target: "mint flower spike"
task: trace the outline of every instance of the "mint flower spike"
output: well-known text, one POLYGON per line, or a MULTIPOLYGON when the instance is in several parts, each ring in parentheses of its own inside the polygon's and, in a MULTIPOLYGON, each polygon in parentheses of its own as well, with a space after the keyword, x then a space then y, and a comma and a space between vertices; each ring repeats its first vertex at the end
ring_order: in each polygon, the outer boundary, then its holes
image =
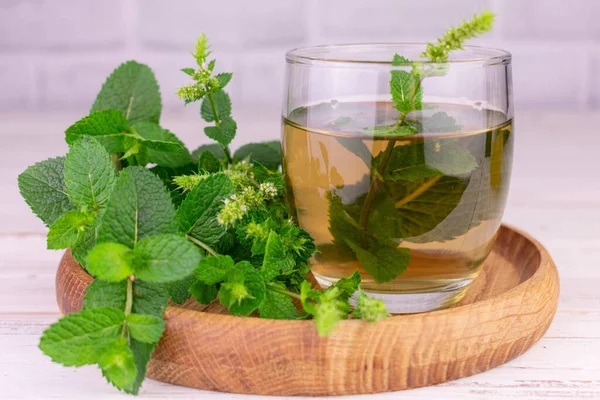
POLYGON ((172 181, 177 187, 179 189, 185 192, 191 191, 194 187, 198 185, 201 181, 207 178, 211 174, 201 174, 183 175, 174 177, 172 181))
POLYGON ((186 101, 187 103, 196 101, 202 99, 206 95, 206 91, 200 85, 196 84, 190 84, 185 86, 180 87, 177 91, 177 96, 181 99, 186 101))
POLYGON ((278 196, 278 192, 277 189, 273 183, 268 182, 266 183, 261 183, 259 186, 259 190, 262 195, 266 198, 274 199, 278 196))
POLYGON ((199 66, 202 67, 206 61, 207 57, 211 54, 210 47, 206 36, 203 32, 198 39, 195 46, 195 52, 191 54, 196 59, 199 66))
POLYGON ((438 39, 436 45, 428 41, 426 50, 420 56, 428 59, 433 62, 443 63, 447 62, 449 53, 454 50, 463 49, 462 45, 467 40, 475 37, 483 33, 491 31, 493 23, 495 18, 495 14, 489 11, 485 11, 478 15, 474 15, 470 21, 465 21, 459 26, 448 29, 442 38, 438 39))
POLYGON ((222 225, 234 225, 237 221, 242 219, 248 213, 250 209, 256 208, 268 201, 276 199, 279 195, 277 189, 273 183, 260 183, 257 191, 253 186, 244 187, 241 193, 235 194, 224 200, 224 205, 217 217, 217 221, 222 225))

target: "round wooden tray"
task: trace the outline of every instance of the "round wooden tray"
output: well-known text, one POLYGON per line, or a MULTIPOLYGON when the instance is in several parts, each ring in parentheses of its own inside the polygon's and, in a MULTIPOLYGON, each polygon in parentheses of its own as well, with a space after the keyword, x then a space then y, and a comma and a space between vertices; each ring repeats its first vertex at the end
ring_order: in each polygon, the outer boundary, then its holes
MULTIPOLYGON (((395 316, 374 324, 356 320, 343 321, 329 337, 319 337, 311 321, 287 321, 229 316, 219 305, 202 306, 192 300, 180 307, 170 305, 165 312, 166 331, 149 364, 147 377, 166 382, 202 389, 236 393, 278 395, 345 395, 393 391, 431 385, 476 374, 498 366, 524 353, 546 332, 556 311, 559 289, 557 270, 548 253, 541 244, 527 234, 503 225, 494 248, 481 273, 461 303, 453 308, 428 313, 395 316)), ((92 279, 67 252, 59 265, 56 282, 57 300, 62 313, 68 313, 80 310, 85 289, 92 279)))

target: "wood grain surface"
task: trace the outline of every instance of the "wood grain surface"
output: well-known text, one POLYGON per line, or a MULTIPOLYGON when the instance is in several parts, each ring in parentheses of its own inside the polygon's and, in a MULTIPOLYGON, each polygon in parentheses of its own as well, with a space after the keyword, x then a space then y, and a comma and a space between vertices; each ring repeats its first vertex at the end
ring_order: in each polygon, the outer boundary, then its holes
MULTIPOLYGON (((374 324, 356 320, 342 321, 334 333, 326 337, 319 337, 311 321, 282 321, 224 315, 221 306, 199 306, 192 301, 181 307, 171 306, 165 311, 166 331, 149 365, 148 376, 157 380, 195 388, 237 393, 279 395, 341 395, 386 392, 431 385, 472 375, 495 367, 520 355, 541 338, 549 326, 557 308, 559 288, 557 270, 547 251, 534 239, 522 232, 503 226, 500 231, 497 242, 480 275, 462 302, 454 308, 429 313, 395 316, 374 324)), ((85 288, 92 280, 67 252, 59 265, 56 282, 57 298, 62 313, 80 310, 85 288)))

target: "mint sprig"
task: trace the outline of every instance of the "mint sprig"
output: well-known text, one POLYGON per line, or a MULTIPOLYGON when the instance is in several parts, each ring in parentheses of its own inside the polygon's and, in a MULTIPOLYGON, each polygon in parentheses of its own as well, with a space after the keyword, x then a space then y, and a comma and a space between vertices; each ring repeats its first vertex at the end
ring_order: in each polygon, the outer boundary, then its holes
POLYGON ((199 68, 185 68, 181 70, 191 77, 196 82, 179 88, 177 94, 186 104, 202 100, 201 115, 206 122, 213 122, 215 126, 209 126, 204 129, 205 134, 210 138, 218 142, 222 147, 227 163, 231 164, 233 160, 228 146, 234 138, 237 131, 237 124, 231 117, 231 101, 228 94, 222 90, 228 84, 232 77, 232 73, 221 73, 213 76, 213 71, 216 63, 214 59, 210 61, 207 60, 211 52, 206 36, 202 34, 197 41, 196 50, 193 54, 199 68))

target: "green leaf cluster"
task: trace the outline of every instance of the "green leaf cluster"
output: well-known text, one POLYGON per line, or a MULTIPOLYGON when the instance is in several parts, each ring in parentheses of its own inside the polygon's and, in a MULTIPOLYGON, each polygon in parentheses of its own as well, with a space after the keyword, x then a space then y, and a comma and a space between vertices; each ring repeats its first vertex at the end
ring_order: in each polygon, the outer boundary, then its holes
MULTIPOLYGON (((82 311, 64 317, 46 331, 40 342, 40 348, 56 362, 66 365, 98 364, 107 380, 120 389, 136 394, 145 374, 146 364, 165 327, 163 313, 169 298, 170 285, 190 276, 200 262, 203 253, 193 244, 177 233, 174 208, 160 178, 142 167, 127 167, 119 173, 99 217, 97 243, 86 256, 87 271, 97 279, 87 288, 82 311)), ((91 179, 88 193, 102 194, 93 190, 95 179, 91 179)), ((89 204, 102 196, 83 196, 89 204)), ((70 211, 63 216, 69 217, 81 211, 70 211)), ((104 151, 103 147, 96 142, 100 150, 104 151)))
POLYGON ((137 393, 144 378, 147 363, 165 328, 163 314, 169 299, 184 301, 189 297, 187 289, 204 252, 179 233, 174 201, 176 188, 165 185, 173 176, 198 169, 188 150, 176 136, 159 126, 161 107, 160 93, 153 73, 147 66, 131 61, 120 65, 105 82, 88 116, 78 121, 65 131, 69 150, 65 157, 50 159, 31 166, 19 176, 19 188, 27 203, 49 228, 48 249, 70 249, 75 257, 96 279, 87 289, 82 311, 64 317, 46 330, 40 341, 40 348, 56 362, 69 366, 97 364, 108 381, 120 389, 132 393, 137 393), (157 165, 150 169, 144 167, 151 163, 157 165))

